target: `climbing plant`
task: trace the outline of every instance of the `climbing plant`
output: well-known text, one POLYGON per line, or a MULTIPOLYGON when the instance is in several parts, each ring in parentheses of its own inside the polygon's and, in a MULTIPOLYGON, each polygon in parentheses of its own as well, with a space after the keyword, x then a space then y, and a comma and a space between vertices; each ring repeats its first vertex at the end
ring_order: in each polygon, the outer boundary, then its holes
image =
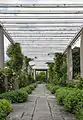
POLYGON ((32 59, 27 57, 28 56, 24 56, 24 63, 25 71, 28 72, 29 62, 33 60, 32 59))
POLYGON ((8 83, 13 83, 12 87, 14 87, 14 89, 19 88, 19 77, 21 73, 21 71, 23 64, 23 56, 21 50, 20 44, 18 43, 14 43, 16 44, 10 44, 7 49, 7 55, 9 58, 10 59, 6 62, 6 66, 11 72, 12 76, 12 78, 8 72, 8 81, 11 81, 8 83))
POLYGON ((65 85, 66 84, 67 74, 67 69, 66 60, 66 56, 61 53, 56 53, 54 59, 54 63, 52 63, 48 64, 49 68, 49 81, 52 83, 56 84, 65 85))
POLYGON ((47 63, 49 67, 49 82, 52 83, 54 82, 54 63, 47 63))
POLYGON ((0 69, 0 93, 5 91, 4 84, 4 80, 5 74, 4 76, 4 71, 0 69))
POLYGON ((7 50, 7 54, 10 59, 7 64, 9 66, 13 69, 14 72, 18 72, 22 69, 23 61, 23 56, 21 50, 20 44, 18 43, 14 43, 16 44, 12 44, 8 46, 7 50))
POLYGON ((74 79, 77 73, 78 75, 80 72, 80 48, 79 47, 75 47, 72 51, 73 63, 73 75, 74 79))

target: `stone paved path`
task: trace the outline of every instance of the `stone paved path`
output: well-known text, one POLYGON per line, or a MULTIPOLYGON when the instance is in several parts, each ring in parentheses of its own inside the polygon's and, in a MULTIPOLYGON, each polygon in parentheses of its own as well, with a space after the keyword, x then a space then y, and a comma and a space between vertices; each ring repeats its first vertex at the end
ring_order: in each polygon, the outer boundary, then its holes
POLYGON ((8 117, 7 120, 76 120, 72 114, 66 112, 63 107, 59 105, 54 95, 53 95, 46 89, 45 85, 41 84, 39 84, 36 89, 32 92, 32 94, 28 96, 28 102, 20 104, 14 104, 12 105, 14 110, 11 113, 8 117))

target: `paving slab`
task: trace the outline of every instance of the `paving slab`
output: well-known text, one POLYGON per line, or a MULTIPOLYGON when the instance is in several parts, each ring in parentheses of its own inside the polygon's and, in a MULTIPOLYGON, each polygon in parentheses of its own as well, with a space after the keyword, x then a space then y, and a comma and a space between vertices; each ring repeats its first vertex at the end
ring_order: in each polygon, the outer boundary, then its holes
POLYGON ((8 115, 7 120, 76 120, 76 118, 74 117, 75 116, 65 111, 63 106, 60 106, 56 99, 55 95, 52 95, 48 89, 47 91, 45 84, 38 84, 36 89, 32 92, 32 94, 28 96, 28 101, 25 103, 18 104, 14 104, 12 105, 13 109, 13 111, 8 115))

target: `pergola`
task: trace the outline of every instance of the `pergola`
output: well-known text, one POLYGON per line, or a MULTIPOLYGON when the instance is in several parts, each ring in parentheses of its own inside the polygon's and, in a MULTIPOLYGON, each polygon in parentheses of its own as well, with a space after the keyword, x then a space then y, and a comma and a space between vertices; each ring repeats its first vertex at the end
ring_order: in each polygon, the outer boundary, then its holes
POLYGON ((4 66, 4 56, 4 51, 3 36, 4 34, 13 45, 16 42, 20 43, 22 48, 22 51, 24 55, 30 58, 33 58, 33 61, 30 62, 30 65, 34 65, 33 68, 35 70, 37 69, 42 70, 46 69, 47 71, 48 67, 46 63, 49 62, 53 61, 54 55, 54 53, 59 52, 63 53, 67 53, 68 73, 68 79, 71 80, 72 78, 72 52, 71 47, 76 40, 81 36, 80 58, 81 60, 81 74, 83 78, 83 64, 82 66, 83 60, 83 56, 82 52, 83 46, 83 27, 82 29, 83 21, 83 4, 0 4, 0 25, 1 23, 0 30, 0 67, 3 68, 4 66))

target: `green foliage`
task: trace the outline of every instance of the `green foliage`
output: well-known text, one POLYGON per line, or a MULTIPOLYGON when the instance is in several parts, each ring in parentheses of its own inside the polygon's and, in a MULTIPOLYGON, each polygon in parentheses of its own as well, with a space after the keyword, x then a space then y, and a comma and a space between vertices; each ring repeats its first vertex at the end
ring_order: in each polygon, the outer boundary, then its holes
POLYGON ((0 120, 5 120, 6 118, 6 117, 11 110, 11 105, 7 100, 3 99, 1 100, 0 101, 0 120))
POLYGON ((20 73, 18 78, 19 84, 19 88, 26 87, 28 83, 27 84, 28 77, 28 73, 24 72, 26 71, 21 71, 21 73, 20 73))
POLYGON ((70 112, 76 113, 77 112, 83 107, 83 91, 78 89, 72 89, 72 91, 68 94, 64 100, 64 103, 65 109, 69 111, 70 112))
POLYGON ((55 60, 54 58, 55 64, 55 73, 56 71, 59 75, 60 73, 60 69, 63 63, 63 54, 61 53, 55 53, 55 60))
POLYGON ((78 89, 74 88, 63 87, 57 90, 56 91, 56 97, 60 104, 63 104, 66 110, 75 114, 78 119, 81 120, 83 119, 83 90, 78 89))
POLYGON ((31 88, 29 89, 34 90, 35 87, 36 89, 37 83, 34 83, 28 86, 31 88))
POLYGON ((23 61, 23 56, 21 50, 20 44, 18 43, 14 43, 16 44, 11 44, 9 45, 7 50, 7 54, 10 59, 7 63, 8 68, 10 65, 11 69, 13 69, 13 71, 17 72, 21 70, 22 69, 23 61), (9 65, 9 66, 8 67, 8 65, 9 65))
POLYGON ((80 70, 80 50, 79 48, 75 48, 72 50, 73 58, 73 76, 74 78, 72 82, 70 83, 68 83, 66 82, 67 78, 67 69, 66 56, 60 53, 57 53, 55 54, 54 63, 52 63, 48 64, 49 68, 49 82, 52 84, 47 86, 47 87, 52 93, 56 93, 56 97, 60 104, 64 105, 65 109, 70 112, 75 113, 76 117, 80 120, 83 120, 83 78, 82 78, 78 75, 77 74, 79 74, 80 70), (56 86, 57 84, 57 88, 56 86), (76 78, 75 76, 76 75, 76 78))
POLYGON ((32 89, 33 91, 35 87, 36 89, 37 83, 32 83, 34 84, 30 84, 30 85, 20 89, 24 91, 26 91, 29 95, 32 91, 32 89))
POLYGON ((83 78, 81 78, 79 74, 75 77, 74 83, 76 83, 74 85, 76 88, 83 89, 83 78))
POLYGON ((23 64, 23 56, 21 50, 20 44, 18 43, 14 43, 16 44, 10 44, 7 49, 7 54, 10 59, 11 60, 9 60, 5 63, 5 67, 6 66, 8 70, 6 70, 6 72, 4 73, 6 73, 8 78, 8 82, 9 90, 13 89, 11 90, 16 89, 17 85, 19 89, 19 75, 20 75, 23 64))
POLYGON ((60 104, 63 104, 63 101, 67 95, 68 95, 71 90, 71 88, 61 87, 63 88, 58 89, 56 92, 56 97, 60 104))
POLYGON ((28 86, 25 87, 20 89, 23 91, 26 91, 29 95, 32 91, 31 88, 28 86))
POLYGON ((61 72, 61 76, 58 82, 58 84, 63 85, 61 86, 66 86, 67 74, 67 64, 64 62, 60 70, 61 72))
POLYGON ((5 67, 4 72, 5 76, 7 77, 8 83, 8 90, 11 91, 9 90, 14 90, 14 85, 15 77, 17 77, 13 74, 15 74, 11 68, 9 67, 5 67))
POLYGON ((4 77, 5 79, 4 71, 0 69, 0 91, 1 93, 5 91, 4 86, 4 77))
POLYGON ((27 77, 28 84, 30 84, 34 82, 34 79, 32 75, 30 74, 28 74, 28 79, 27 77))
POLYGON ((49 81, 51 84, 54 83, 54 63, 48 63, 49 69, 49 81))
POLYGON ((76 116, 78 120, 83 120, 83 108, 81 109, 80 109, 78 113, 77 112, 76 116))
POLYGON ((49 77, 50 81, 49 79, 50 83, 55 83, 53 84, 65 86, 66 85, 67 73, 67 67, 66 60, 66 56, 61 53, 57 53, 55 54, 54 63, 52 63, 48 64, 49 68, 49 77))
POLYGON ((25 70, 27 73, 28 71, 29 62, 33 60, 31 58, 27 58, 27 56, 24 57, 25 70))
POLYGON ((60 88, 60 86, 56 85, 56 86, 52 84, 50 84, 46 86, 48 90, 49 89, 50 90, 53 95, 56 91, 56 90, 60 88))
POLYGON ((83 89, 83 78, 81 78, 79 74, 77 75, 76 76, 72 81, 71 83, 67 83, 66 86, 69 87, 80 89, 83 89))
POLYGON ((5 73, 7 75, 8 81, 8 88, 9 90, 13 90, 23 87, 27 86, 27 84, 29 84, 33 82, 33 77, 32 79, 31 73, 28 73, 28 69, 29 63, 32 59, 31 58, 27 58, 25 55, 25 57, 22 55, 21 48, 19 43, 14 43, 16 44, 11 44, 9 45, 7 50, 7 54, 10 59, 10 61, 9 59, 6 63, 7 70, 6 68, 5 73))
POLYGON ((75 47, 72 51, 72 55, 73 63, 73 76, 75 77, 76 74, 80 73, 80 48, 79 47, 75 47))
POLYGON ((8 92, 1 94, 0 95, 0 99, 6 99, 12 102, 13 103, 21 103, 26 101, 29 93, 31 93, 32 90, 36 87, 36 83, 35 83, 33 84, 32 84, 24 88, 22 88, 18 90, 8 92))
POLYGON ((27 92, 21 90, 17 90, 15 91, 7 92, 0 95, 0 99, 4 99, 3 98, 8 100, 12 102, 12 103, 16 103, 25 102, 27 99, 27 92))
POLYGON ((36 79, 37 81, 46 82, 46 76, 45 72, 41 72, 36 75, 36 79))

